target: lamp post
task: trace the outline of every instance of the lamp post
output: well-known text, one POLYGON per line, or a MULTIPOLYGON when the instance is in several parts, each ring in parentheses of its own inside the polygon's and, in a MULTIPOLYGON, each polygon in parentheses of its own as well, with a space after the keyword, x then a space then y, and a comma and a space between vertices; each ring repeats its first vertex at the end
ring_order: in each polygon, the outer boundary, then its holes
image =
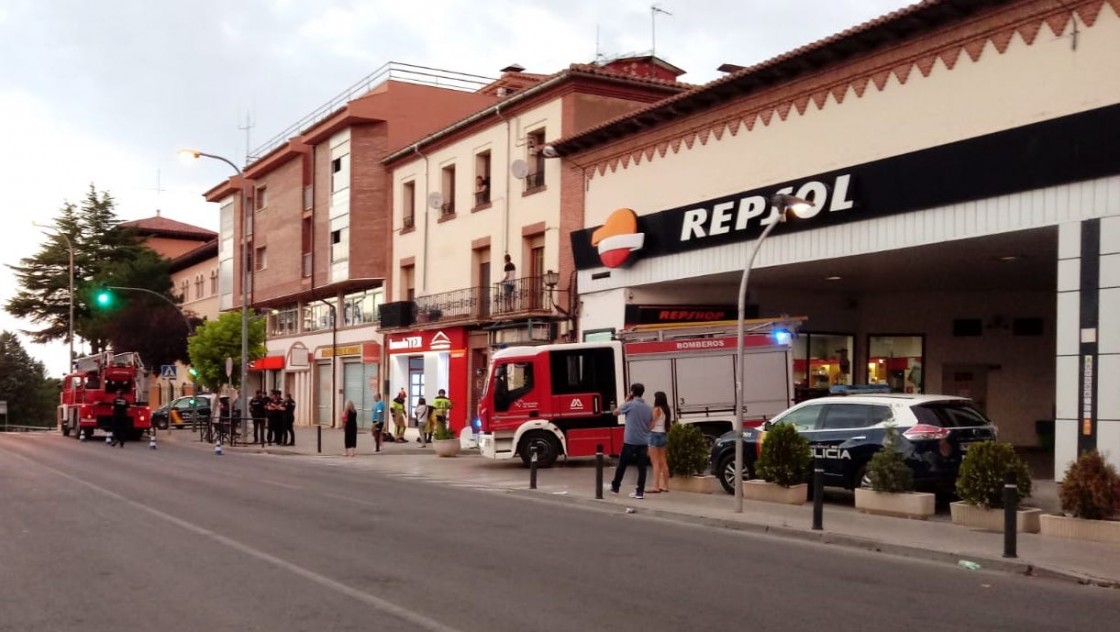
POLYGON ((156 297, 175 308, 177 312, 182 318, 186 328, 186 332, 189 337, 193 328, 189 320, 177 305, 167 297, 159 293, 145 288, 122 286, 104 286, 107 290, 130 291, 142 292, 156 297))
POLYGON ((56 227, 39 224, 33 221, 32 225, 41 228, 45 228, 54 231, 53 235, 60 237, 64 240, 68 248, 69 256, 69 298, 68 335, 68 360, 66 373, 69 373, 73 368, 74 353, 73 348, 74 326, 74 281, 75 259, 74 248, 71 240, 68 235, 60 231, 56 227))
POLYGON ((742 439, 743 419, 743 374, 745 370, 744 337, 744 326, 746 299, 749 275, 754 261, 763 242, 776 225, 785 221, 786 212, 793 210, 806 210, 812 207, 812 203, 798 197, 786 194, 775 194, 770 200, 769 206, 777 212, 771 216, 773 220, 753 243, 742 274, 738 298, 738 314, 736 355, 737 361, 735 402, 733 422, 733 429, 736 435, 735 448, 735 484, 736 512, 741 513, 743 508, 742 479, 744 460, 742 439))
MULTIPOLYGON (((249 317, 248 313, 249 301, 248 289, 250 272, 246 252, 249 244, 247 234, 247 219, 248 215, 246 182, 242 170, 233 162, 221 156, 191 149, 183 149, 178 152, 181 157, 192 159, 197 159, 203 157, 221 161, 230 166, 241 179, 241 207, 242 251, 239 258, 241 270, 241 349, 239 387, 239 396, 244 393, 247 387, 248 375, 248 325, 249 317)), ((247 423, 243 413, 241 423, 246 424, 242 429, 242 436, 247 436, 247 423)), ((241 402, 247 401, 241 396, 241 402)))
MULTIPOLYGON (((554 309, 567 319, 569 328, 567 333, 567 337, 570 341, 574 341, 576 324, 571 303, 569 299, 569 309, 565 309, 561 307, 556 303, 555 298, 556 287, 559 282, 559 273, 548 269, 543 276, 543 283, 548 288, 550 300, 554 309)), ((569 293, 571 292, 571 288, 569 288, 569 293)))

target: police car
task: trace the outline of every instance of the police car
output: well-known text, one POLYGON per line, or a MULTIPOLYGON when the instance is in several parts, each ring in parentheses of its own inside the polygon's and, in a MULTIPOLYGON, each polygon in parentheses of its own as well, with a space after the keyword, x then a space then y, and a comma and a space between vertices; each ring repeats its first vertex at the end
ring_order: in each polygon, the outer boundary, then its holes
MULTIPOLYGON (((815 463, 824 468, 824 485, 851 489, 870 486, 866 473, 868 461, 882 446, 888 425, 893 425, 899 433, 899 447, 914 475, 915 488, 946 494, 953 493, 961 459, 972 443, 996 438, 997 430, 969 398, 942 395, 871 393, 821 397, 803 402, 783 412, 763 427, 743 430, 745 478, 752 478, 765 431, 774 424, 792 424, 810 443, 815 463)), ((735 436, 732 431, 717 439, 711 454, 712 470, 728 493, 734 493, 735 461, 735 436)))

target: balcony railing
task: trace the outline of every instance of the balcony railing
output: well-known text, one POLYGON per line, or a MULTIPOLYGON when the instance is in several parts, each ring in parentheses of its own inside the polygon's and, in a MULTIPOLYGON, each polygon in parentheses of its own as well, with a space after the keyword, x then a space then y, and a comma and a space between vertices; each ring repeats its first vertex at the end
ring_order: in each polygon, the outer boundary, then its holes
POLYGON ((414 228, 415 216, 412 214, 403 216, 403 229, 407 230, 414 228))
POLYGON ((449 201, 442 204, 440 209, 441 211, 441 217, 447 217, 455 214, 455 205, 454 201, 449 201))
POLYGON ((473 287, 414 298, 416 309, 416 321, 420 323, 453 320, 472 320, 485 319, 497 315, 509 316, 535 312, 549 311, 551 307, 542 277, 524 277, 507 284, 500 283, 479 287, 473 287))
POLYGON ((542 169, 542 171, 533 172, 526 175, 524 182, 525 182, 525 191, 528 192, 541 188, 545 186, 545 173, 542 169))
POLYGON ((312 185, 306 185, 303 189, 303 196, 304 210, 313 210, 314 194, 314 190, 312 185))
POLYGON ((475 206, 480 207, 490 203, 490 193, 488 189, 484 191, 479 191, 474 194, 475 198, 475 206))

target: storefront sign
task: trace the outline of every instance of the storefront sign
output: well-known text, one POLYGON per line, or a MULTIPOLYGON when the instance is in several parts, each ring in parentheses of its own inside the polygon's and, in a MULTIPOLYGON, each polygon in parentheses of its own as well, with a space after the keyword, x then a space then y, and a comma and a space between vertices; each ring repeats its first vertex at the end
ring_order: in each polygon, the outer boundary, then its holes
POLYGON ((381 352, 381 345, 375 342, 368 343, 362 343, 361 348, 362 362, 365 364, 375 364, 380 362, 381 352))
MULTIPOLYGON (((738 307, 733 305, 682 305, 664 306, 626 305, 625 319, 626 325, 674 323, 703 322, 734 320, 738 319, 738 307)), ((757 318, 758 305, 748 305, 746 311, 746 318, 757 318)))
POLYGON ((1086 436, 1092 435, 1093 404, 1094 357, 1086 354, 1083 358, 1082 393, 1082 434, 1086 436))
POLYGON ((386 344, 389 354, 402 353, 421 353, 431 351, 447 351, 465 348, 466 337, 464 328, 451 328, 442 330, 430 330, 396 334, 390 334, 386 336, 386 344))
POLYGON ((274 370, 282 370, 285 366, 285 356, 267 356, 250 362, 249 366, 249 370, 253 371, 274 370))
MULTIPOLYGON (((1113 134, 1101 131, 1120 129, 1120 104, 1093 110, 858 165, 705 200, 662 211, 636 215, 635 227, 615 220, 609 232, 598 226, 570 233, 575 266, 581 270, 611 265, 600 251, 600 244, 608 237, 630 236, 623 253, 617 253, 624 263, 643 257, 664 256, 755 239, 778 216, 768 203, 775 193, 791 193, 815 203, 808 212, 788 214, 784 223, 774 228, 775 233, 789 233, 937 207, 1120 174, 1120 145, 1113 134), (641 235, 640 246, 635 248, 637 235, 641 235)), ((659 186, 680 186, 675 182, 659 186)))
POLYGON ((362 345, 351 345, 332 348, 326 348, 321 350, 321 358, 328 358, 338 356, 347 356, 360 355, 362 352, 362 345))

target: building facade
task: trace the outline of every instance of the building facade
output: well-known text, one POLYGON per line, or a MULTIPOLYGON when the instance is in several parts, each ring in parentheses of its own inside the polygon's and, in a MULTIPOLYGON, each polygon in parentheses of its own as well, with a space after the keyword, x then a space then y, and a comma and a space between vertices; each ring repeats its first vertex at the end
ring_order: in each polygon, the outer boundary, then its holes
POLYGON ((386 337, 387 379, 393 393, 404 387, 413 407, 421 396, 430 400, 443 388, 454 403, 449 424, 456 432, 473 422, 490 349, 503 345, 548 343, 573 336, 576 321, 574 273, 566 235, 582 226, 579 219, 561 214, 567 175, 553 159, 549 143, 687 89, 675 79, 682 71, 654 57, 615 60, 603 65, 576 65, 550 76, 530 74, 517 65, 504 69, 502 77, 482 90, 499 98, 496 104, 416 141, 385 158, 391 177, 393 239, 387 284, 389 291, 379 324, 386 337))
POLYGON ((739 284, 752 249, 759 248, 746 292, 749 315, 808 317, 796 345, 799 393, 809 397, 837 383, 881 383, 896 391, 958 394, 973 397, 999 426, 1001 438, 1022 446, 1053 444, 1056 479, 1082 449, 1120 454, 1120 336, 1120 80, 1120 2, 1071 1, 924 2, 886 16, 554 143, 585 195, 566 198, 582 205, 563 213, 585 216, 585 228, 570 235, 581 298, 580 336, 592 339, 666 313, 725 312, 738 301, 739 284), (814 202, 812 210, 787 216, 760 245, 763 227, 780 219, 770 200, 775 193, 790 193, 814 202))

